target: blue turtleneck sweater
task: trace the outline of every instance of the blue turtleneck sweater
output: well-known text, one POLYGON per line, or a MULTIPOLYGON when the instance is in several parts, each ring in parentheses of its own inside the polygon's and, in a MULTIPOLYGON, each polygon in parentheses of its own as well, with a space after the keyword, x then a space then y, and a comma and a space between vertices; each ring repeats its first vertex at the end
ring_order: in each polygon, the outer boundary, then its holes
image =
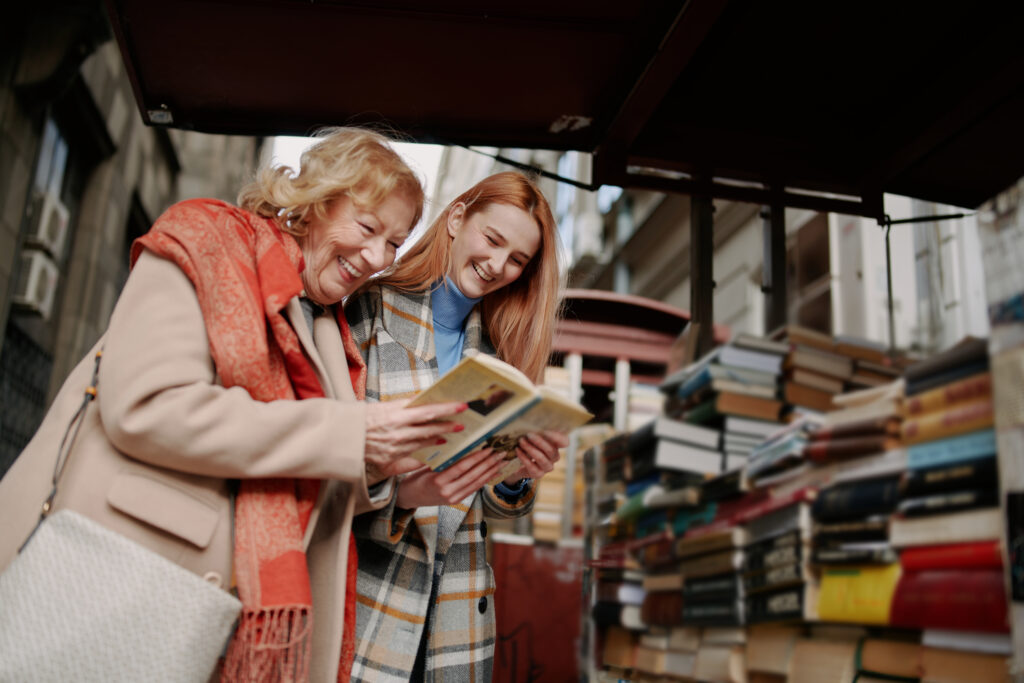
POLYGON ((450 278, 446 277, 444 283, 438 283, 431 291, 431 298, 436 356, 440 375, 444 375, 456 365, 461 358, 465 337, 465 321, 474 306, 479 302, 481 298, 469 298, 464 295, 450 278))
MULTIPOLYGON (((469 314, 480 299, 466 297, 452 280, 446 276, 445 283, 438 283, 431 291, 431 299, 436 355, 439 372, 442 376, 452 369, 461 359, 465 338, 465 321, 469 314)), ((529 480, 523 479, 514 488, 501 483, 496 486, 496 492, 512 503, 527 491, 529 480)))

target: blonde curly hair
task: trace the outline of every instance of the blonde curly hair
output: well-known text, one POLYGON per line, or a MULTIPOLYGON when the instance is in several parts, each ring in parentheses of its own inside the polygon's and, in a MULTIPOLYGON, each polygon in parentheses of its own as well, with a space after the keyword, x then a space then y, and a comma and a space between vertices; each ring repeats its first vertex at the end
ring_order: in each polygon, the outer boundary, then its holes
POLYGON ((421 181, 393 148, 391 139, 377 132, 357 127, 334 127, 318 131, 316 137, 320 139, 301 155, 299 173, 287 166, 265 166, 259 169, 254 180, 242 188, 237 199, 240 207, 262 216, 275 219, 282 230, 298 237, 306 236, 311 218, 326 218, 331 201, 346 196, 362 208, 375 208, 394 192, 398 192, 414 203, 415 213, 410 229, 419 222, 423 210, 424 192, 421 181))

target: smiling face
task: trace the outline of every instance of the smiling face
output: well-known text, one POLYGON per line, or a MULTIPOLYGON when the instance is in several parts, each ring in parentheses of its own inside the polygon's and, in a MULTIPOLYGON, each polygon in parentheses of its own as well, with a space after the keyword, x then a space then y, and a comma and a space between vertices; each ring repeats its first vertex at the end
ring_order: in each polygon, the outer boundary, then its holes
POLYGON ((536 221, 526 211, 507 204, 493 203, 479 211, 466 216, 466 206, 460 203, 453 207, 448 220, 448 231, 453 240, 451 251, 451 267, 448 275, 466 297, 477 298, 489 294, 515 281, 540 247, 541 233, 536 221))
POLYGON ((314 217, 310 223, 307 235, 298 239, 305 261, 302 278, 306 296, 319 304, 327 306, 337 303, 361 286, 372 275, 388 267, 394 262, 397 250, 408 237, 416 211, 415 204, 401 193, 393 193, 374 209, 359 207, 346 196, 332 201, 324 220, 314 217))

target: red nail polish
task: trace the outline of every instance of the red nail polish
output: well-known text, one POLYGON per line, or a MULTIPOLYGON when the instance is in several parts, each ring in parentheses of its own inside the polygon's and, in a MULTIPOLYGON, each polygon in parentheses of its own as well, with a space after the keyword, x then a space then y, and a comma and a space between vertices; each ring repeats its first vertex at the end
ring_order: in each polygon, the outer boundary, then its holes
POLYGON ((435 445, 442 445, 448 442, 443 438, 438 438, 436 442, 435 441, 435 445))
POLYGON ((456 423, 453 430, 455 432, 459 432, 464 431, 465 427, 464 425, 460 423, 456 423))

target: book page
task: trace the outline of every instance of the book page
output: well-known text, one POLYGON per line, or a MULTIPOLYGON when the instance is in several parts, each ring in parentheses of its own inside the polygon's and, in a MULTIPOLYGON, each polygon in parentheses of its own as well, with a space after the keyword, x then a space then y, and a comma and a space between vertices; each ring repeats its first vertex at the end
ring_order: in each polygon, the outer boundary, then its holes
POLYGON ((498 372, 490 361, 501 363, 485 356, 465 357, 459 364, 432 386, 418 394, 408 405, 413 406, 452 401, 467 402, 468 409, 446 420, 464 425, 463 432, 445 434, 446 443, 422 448, 411 455, 436 470, 444 469, 477 448, 487 434, 521 411, 535 399, 536 389, 524 377, 518 382, 514 374, 498 372))
POLYGON ((515 456, 519 440, 528 433, 551 430, 566 433, 588 422, 593 416, 579 405, 570 401, 555 391, 545 387, 539 387, 540 400, 495 433, 486 439, 486 445, 504 453, 507 463, 495 478, 488 483, 495 484, 513 475, 521 466, 521 461, 515 456))

